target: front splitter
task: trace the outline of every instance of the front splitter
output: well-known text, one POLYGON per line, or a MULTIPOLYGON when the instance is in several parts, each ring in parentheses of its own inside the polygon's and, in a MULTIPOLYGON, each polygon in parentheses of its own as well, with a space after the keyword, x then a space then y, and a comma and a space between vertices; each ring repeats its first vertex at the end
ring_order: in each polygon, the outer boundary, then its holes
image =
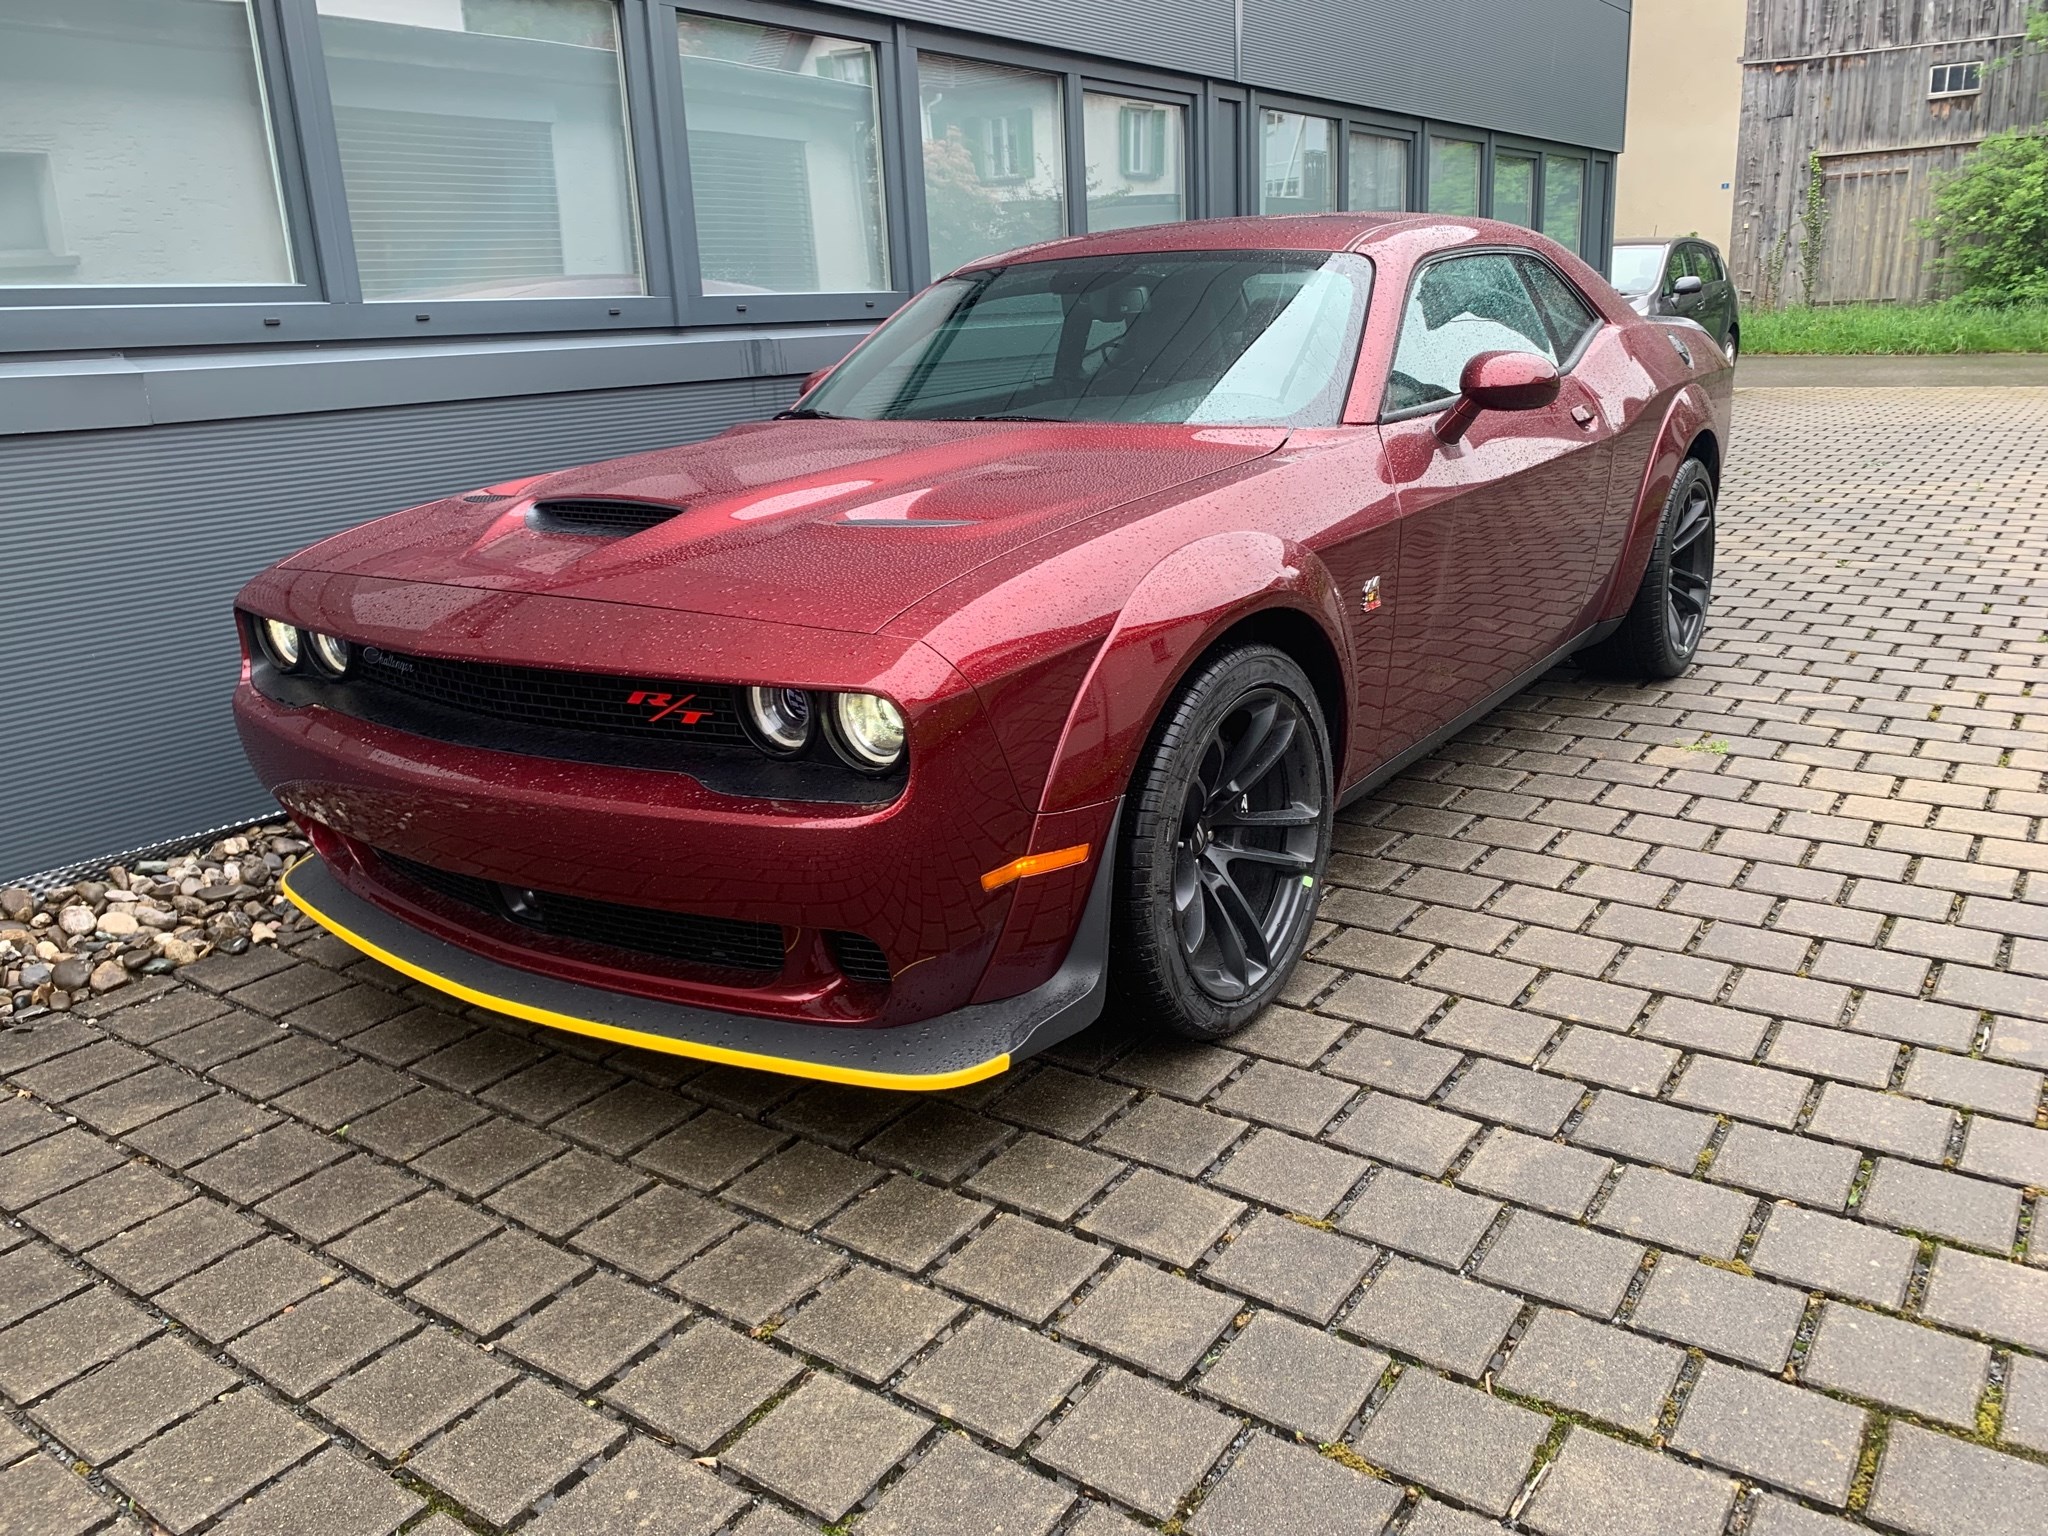
MULTIPOLYGON (((1100 861, 1078 931, 1060 970, 1040 987, 1014 998, 973 1005, 917 1023, 881 1028, 806 1025, 680 1005, 570 982, 498 962, 427 933, 344 887, 317 854, 296 865, 280 881, 285 895, 321 927, 363 953, 404 975, 473 1005, 545 1026, 705 1061, 852 1085, 901 1090, 937 1091, 983 1080, 1078 1032, 1100 1016, 1106 997, 1112 854, 1100 861)), ((1118 816, 1112 819, 1104 850, 1115 850, 1118 816)))

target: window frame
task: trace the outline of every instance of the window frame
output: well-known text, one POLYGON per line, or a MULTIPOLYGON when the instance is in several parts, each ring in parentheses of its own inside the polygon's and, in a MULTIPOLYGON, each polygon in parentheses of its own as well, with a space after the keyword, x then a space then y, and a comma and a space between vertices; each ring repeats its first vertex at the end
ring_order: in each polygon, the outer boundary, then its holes
POLYGON ((1588 211, 1594 194, 1594 157, 1592 152, 1577 147, 1531 141, 1530 148, 1538 158, 1536 220, 1532 228, 1537 233, 1554 240, 1544 226, 1549 214, 1550 162, 1554 159, 1568 159, 1579 163, 1579 225, 1576 244, 1559 243, 1589 265, 1596 265, 1585 252, 1591 233, 1594 227, 1588 211))
MULTIPOLYGON (((1186 219, 1205 218, 1208 204, 1206 178, 1199 174, 1197 153, 1205 141, 1200 120, 1204 115, 1205 97, 1198 87, 1183 89, 1159 82, 1169 77, 1153 76, 1139 82, 1103 72, 1103 61, 1090 60, 1071 72, 1069 122, 1071 145, 1069 182, 1082 188, 1080 198, 1069 200, 1069 233, 1088 233, 1087 156, 1085 121, 1086 94, 1109 95, 1165 107, 1181 108, 1181 193, 1186 219)), ((1163 171, 1158 180, 1167 180, 1163 171)))
POLYGON ((1982 94, 1985 61, 1981 59, 1948 62, 1930 65, 1927 95, 1928 100, 1950 100, 1982 94), (1951 78, 1949 71, 1975 71, 1975 83, 1959 88, 1946 84, 1940 89, 1936 88, 1935 79, 1938 74, 1946 81, 1951 78))
POLYGON ((1355 109, 1342 111, 1340 205, 1347 212, 1398 214, 1416 211, 1422 174, 1418 158, 1418 147, 1426 130, 1422 121, 1355 109), (1402 209, 1355 209, 1350 206, 1352 137, 1356 132, 1404 142, 1405 197, 1402 209))
MULTIPOLYGON (((1415 196, 1420 211, 1447 218, 1489 217, 1492 203, 1493 149, 1494 135, 1480 130, 1467 129, 1431 120, 1424 124, 1421 142, 1421 180, 1415 196), (1434 210, 1430 205, 1434 180, 1431 171, 1430 141, 1435 139, 1471 143, 1478 148, 1480 157, 1476 182, 1478 211, 1472 214, 1434 210)), ((1540 167, 1538 184, 1540 200, 1540 167)))

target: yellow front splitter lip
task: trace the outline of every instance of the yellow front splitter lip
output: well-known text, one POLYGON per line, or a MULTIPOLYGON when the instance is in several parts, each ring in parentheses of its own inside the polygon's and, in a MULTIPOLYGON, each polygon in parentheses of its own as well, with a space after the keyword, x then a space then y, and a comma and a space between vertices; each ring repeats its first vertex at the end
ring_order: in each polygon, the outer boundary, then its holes
MULTIPOLYGON (((968 1007, 918 1023, 877 1030, 800 1024, 672 1004, 588 986, 503 964, 424 932, 343 886, 317 854, 294 866, 279 882, 288 899, 323 929, 391 969, 470 1004, 548 1027, 704 1061, 848 1085, 895 1090, 933 1091, 964 1086, 1005 1072, 1013 1062, 1081 1029, 1099 1014, 1106 989, 1105 968, 1087 938, 1087 920, 1067 962, 1050 982, 1022 997, 968 1007)), ((1099 876, 1087 910, 1107 933, 1107 882, 1099 876)))

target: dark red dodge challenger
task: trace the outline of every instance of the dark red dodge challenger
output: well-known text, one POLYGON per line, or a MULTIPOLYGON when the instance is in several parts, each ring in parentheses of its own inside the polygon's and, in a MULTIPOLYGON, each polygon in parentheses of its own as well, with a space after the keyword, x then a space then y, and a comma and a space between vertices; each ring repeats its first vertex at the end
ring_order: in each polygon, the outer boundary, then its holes
POLYGON ((238 599, 246 660, 235 708, 251 761, 319 850, 287 877, 289 895, 347 943, 455 996, 526 1019, 691 1056, 860 1084, 941 1089, 990 1075, 1086 1026, 1114 995, 1129 1014, 1205 1040, 1230 1034, 1275 997, 1306 944, 1337 810, 1569 655, 1612 676, 1671 677, 1691 663, 1707 614, 1732 371, 1698 326, 1641 318, 1590 268, 1539 234, 1497 223, 1426 216, 1319 215, 1185 224, 1065 240, 977 262, 926 289, 780 416, 703 442, 449 496, 336 536, 262 574, 238 599))

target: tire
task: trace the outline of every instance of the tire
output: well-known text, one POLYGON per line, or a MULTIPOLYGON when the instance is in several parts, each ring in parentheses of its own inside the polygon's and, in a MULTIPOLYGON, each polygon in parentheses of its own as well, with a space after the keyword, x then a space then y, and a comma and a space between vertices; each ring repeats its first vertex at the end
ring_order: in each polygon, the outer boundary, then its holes
POLYGON ((1114 983, 1120 1003, 1139 1021, 1202 1041, 1220 1039, 1245 1026, 1279 994, 1306 944, 1329 852, 1334 811, 1334 777, 1329 735, 1311 682, 1291 657, 1274 647, 1251 644, 1204 659, 1161 714, 1133 777, 1118 864, 1114 934, 1114 983))
POLYGON ((1646 680, 1675 678, 1690 668, 1704 634, 1712 592, 1716 522, 1716 487, 1708 468, 1696 458, 1683 462, 1666 499, 1657 539, 1637 593, 1618 630, 1577 655, 1582 667, 1610 676, 1646 680))
POLYGON ((1723 349, 1729 364, 1732 368, 1738 363, 1740 347, 1739 336, 1739 330, 1731 328, 1725 341, 1723 349))

